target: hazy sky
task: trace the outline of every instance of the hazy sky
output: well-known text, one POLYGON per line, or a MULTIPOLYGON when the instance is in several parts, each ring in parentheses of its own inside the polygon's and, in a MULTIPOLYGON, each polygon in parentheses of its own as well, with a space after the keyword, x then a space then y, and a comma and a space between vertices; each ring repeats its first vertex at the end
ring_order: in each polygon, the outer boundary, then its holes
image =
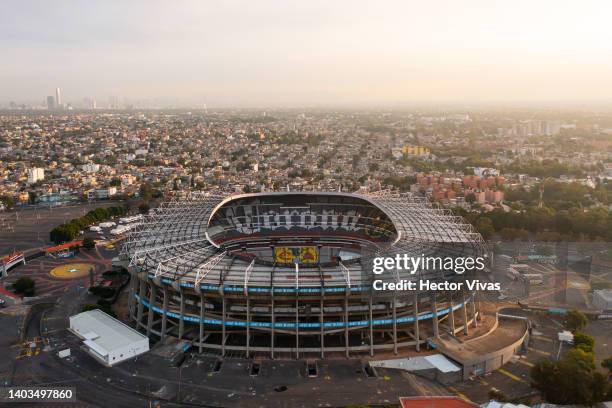
POLYGON ((90 95, 104 101, 111 95, 134 98, 179 98, 183 101, 206 102, 209 106, 309 104, 378 104, 473 101, 611 101, 612 93, 612 1, 547 0, 351 1, 326 0, 174 1, 119 1, 1 0, 0 5, 0 104, 10 100, 42 100, 60 85, 65 101, 78 101, 90 95))

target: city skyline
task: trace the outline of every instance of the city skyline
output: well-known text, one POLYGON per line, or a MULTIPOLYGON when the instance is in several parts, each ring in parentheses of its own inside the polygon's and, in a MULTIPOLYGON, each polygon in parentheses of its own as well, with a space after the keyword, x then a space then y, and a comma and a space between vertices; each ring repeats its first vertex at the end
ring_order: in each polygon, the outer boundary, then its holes
POLYGON ((0 36, 6 62, 0 68, 0 104, 27 102, 43 104, 44 98, 60 86, 64 103, 79 102, 86 98, 107 102, 113 96, 168 106, 210 106, 381 105, 425 103, 501 102, 604 103, 612 102, 612 80, 608 74, 612 69, 612 30, 605 20, 611 8, 606 2, 515 2, 511 5, 478 1, 460 4, 444 1, 426 5, 413 2, 387 2, 372 4, 361 2, 310 2, 286 4, 279 2, 182 3, 180 8, 163 2, 144 8, 142 3, 19 2, 8 1, 2 4, 0 36), (40 30, 52 21, 49 30, 40 30))

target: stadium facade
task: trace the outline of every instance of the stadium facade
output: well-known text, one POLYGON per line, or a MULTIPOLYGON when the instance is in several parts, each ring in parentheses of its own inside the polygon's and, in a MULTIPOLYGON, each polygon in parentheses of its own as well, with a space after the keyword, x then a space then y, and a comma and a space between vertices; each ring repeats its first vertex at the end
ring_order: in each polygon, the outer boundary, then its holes
MULTIPOLYGON (((372 290, 372 257, 407 253, 411 255, 477 256, 483 253, 482 238, 464 221, 447 210, 433 207, 424 199, 409 194, 384 191, 366 195, 331 192, 281 192, 232 195, 192 194, 190 198, 165 202, 126 238, 119 259, 131 274, 129 312, 137 327, 149 336, 164 339, 170 336, 189 341, 197 350, 231 355, 298 358, 381 353, 411 348, 418 350, 431 338, 446 332, 468 331, 478 320, 478 303, 473 292, 408 292, 380 294, 372 290)), ((451 280, 459 278, 457 274, 430 270, 412 275, 400 269, 375 277, 392 281, 407 279, 451 280)))

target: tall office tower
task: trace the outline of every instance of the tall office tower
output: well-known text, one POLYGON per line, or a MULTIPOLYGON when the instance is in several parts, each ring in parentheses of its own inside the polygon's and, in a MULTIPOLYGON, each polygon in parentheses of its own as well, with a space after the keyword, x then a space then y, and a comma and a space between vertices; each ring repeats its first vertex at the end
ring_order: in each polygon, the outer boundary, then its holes
POLYGON ((55 109, 55 98, 52 96, 47 96, 47 106, 48 110, 52 110, 55 109))
POLYGON ((56 87, 56 104, 58 108, 62 108, 61 93, 59 86, 57 89, 56 87))

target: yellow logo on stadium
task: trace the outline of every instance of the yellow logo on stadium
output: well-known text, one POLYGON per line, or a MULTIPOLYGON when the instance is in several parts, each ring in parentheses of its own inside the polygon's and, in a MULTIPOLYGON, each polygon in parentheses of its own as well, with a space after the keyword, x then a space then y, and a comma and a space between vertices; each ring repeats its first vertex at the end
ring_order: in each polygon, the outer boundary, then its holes
POLYGON ((274 251, 275 261, 279 263, 292 263, 294 259, 294 257, 292 249, 287 247, 279 247, 274 249, 274 251))
POLYGON ((300 263, 308 264, 309 263, 317 263, 318 261, 318 254, 316 248, 312 246, 308 246, 310 247, 304 247, 300 248, 300 263))

